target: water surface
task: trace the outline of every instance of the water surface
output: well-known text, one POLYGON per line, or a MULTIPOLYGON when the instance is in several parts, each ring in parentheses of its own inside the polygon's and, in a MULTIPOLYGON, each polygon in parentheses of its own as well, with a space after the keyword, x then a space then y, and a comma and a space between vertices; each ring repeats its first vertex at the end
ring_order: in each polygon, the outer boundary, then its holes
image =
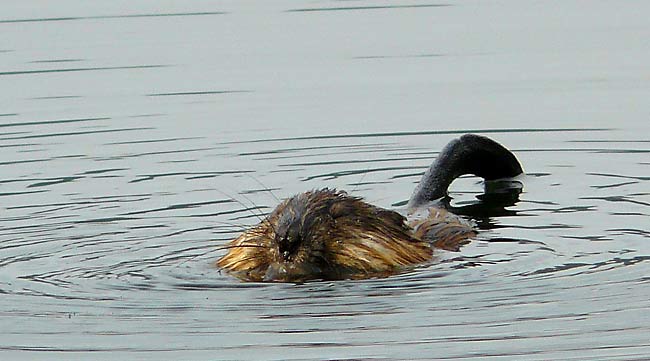
POLYGON ((565 2, 495 1, 412 2, 339 1, 209 2, 155 4, 143 2, 88 4, 76 1, 53 4, 26 1, 4 5, 0 21, 0 266, 0 358, 9 360, 206 359, 398 359, 641 360, 650 357, 650 272, 648 99, 650 94, 647 2, 565 2), (398 207, 406 201, 420 176, 446 142, 468 131, 487 135, 512 148, 526 168, 525 188, 515 205, 480 198, 482 186, 477 178, 462 178, 452 185, 453 206, 482 229, 479 239, 456 252, 441 252, 437 262, 394 277, 361 281, 316 282, 299 285, 240 283, 212 266, 220 247, 275 206, 277 200, 308 189, 335 186, 385 208, 398 207))

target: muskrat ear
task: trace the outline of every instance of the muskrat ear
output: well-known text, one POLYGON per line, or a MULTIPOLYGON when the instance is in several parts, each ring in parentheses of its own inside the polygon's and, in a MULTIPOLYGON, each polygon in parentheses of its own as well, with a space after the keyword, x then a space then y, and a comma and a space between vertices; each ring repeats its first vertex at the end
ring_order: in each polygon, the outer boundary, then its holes
POLYGON ((349 215, 354 213, 355 209, 354 205, 349 202, 332 202, 329 208, 329 213, 332 218, 338 218, 344 216, 349 215))
POLYGON ((381 218, 382 222, 390 223, 394 226, 401 227, 405 225, 406 219, 400 214, 396 212, 379 208, 377 208, 375 213, 377 218, 381 218))

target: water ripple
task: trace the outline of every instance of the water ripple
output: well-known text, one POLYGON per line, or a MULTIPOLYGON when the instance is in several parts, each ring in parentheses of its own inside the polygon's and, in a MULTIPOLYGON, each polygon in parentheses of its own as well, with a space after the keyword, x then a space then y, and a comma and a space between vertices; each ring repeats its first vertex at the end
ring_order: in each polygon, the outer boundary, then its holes
POLYGON ((470 133, 481 133, 485 134, 500 133, 531 133, 562 132, 606 131, 612 129, 604 128, 537 128, 519 129, 514 128, 510 129, 476 129, 421 131, 388 132, 384 133, 369 133, 347 134, 322 135, 299 137, 259 139, 249 140, 224 142, 218 144, 260 143, 311 140, 343 139, 352 138, 371 138, 394 137, 408 137, 419 136, 442 135, 454 135, 470 133))
POLYGON ((307 8, 295 9, 287 10, 287 12, 308 12, 331 11, 347 11, 370 10, 397 9, 424 8, 432 8, 452 6, 451 4, 415 4, 411 5, 403 5, 365 6, 343 7, 316 8, 307 8))
POLYGON ((102 67, 71 68, 47 69, 33 70, 11 71, 4 71, 0 72, 0 76, 30 75, 42 74, 49 73, 58 73, 77 72, 96 71, 117 70, 140 69, 146 69, 168 67, 171 65, 134 65, 132 66, 124 66, 102 67))
POLYGON ((217 15, 227 14, 225 12, 215 11, 211 12, 196 12, 174 13, 162 13, 140 14, 109 15, 86 16, 70 17, 35 18, 27 19, 0 19, 0 24, 5 23, 5 24, 18 23, 64 21, 86 20, 107 19, 115 19, 142 18, 159 17, 194 16, 217 15))
POLYGON ((647 118, 643 107, 648 91, 647 77, 638 75, 648 62, 640 31, 648 27, 643 6, 615 8, 606 2, 593 3, 588 14, 570 1, 557 6, 563 21, 543 15, 550 10, 538 4, 511 1, 451 6, 422 1, 322 3, 230 2, 222 11, 211 5, 136 5, 131 12, 107 3, 97 7, 6 5, 0 17, 3 37, 1 77, 6 78, 0 124, 0 359, 17 359, 376 359, 643 360, 649 355, 650 264, 647 118), (463 177, 453 182, 447 207, 477 225, 480 235, 457 251, 438 250, 431 262, 388 278, 295 284, 243 283, 216 269, 215 260, 226 252, 222 246, 262 219, 282 199, 306 190, 325 187, 340 188, 384 208, 403 206, 422 173, 449 140, 469 131, 491 136, 515 151, 528 173, 511 192, 484 192, 495 188, 475 177, 463 177))

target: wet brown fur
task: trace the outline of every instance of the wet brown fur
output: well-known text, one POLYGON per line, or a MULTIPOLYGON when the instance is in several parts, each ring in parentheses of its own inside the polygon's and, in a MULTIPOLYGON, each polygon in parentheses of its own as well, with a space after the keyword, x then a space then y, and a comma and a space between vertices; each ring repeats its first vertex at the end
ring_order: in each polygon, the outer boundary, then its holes
POLYGON ((323 189, 299 194, 282 202, 259 224, 246 231, 227 245, 228 253, 217 261, 217 266, 246 281, 301 282, 314 279, 356 279, 390 275, 406 268, 432 260, 434 248, 455 250, 475 234, 470 224, 442 209, 431 208, 423 218, 409 222, 399 213, 374 206, 344 192, 330 189, 323 189))

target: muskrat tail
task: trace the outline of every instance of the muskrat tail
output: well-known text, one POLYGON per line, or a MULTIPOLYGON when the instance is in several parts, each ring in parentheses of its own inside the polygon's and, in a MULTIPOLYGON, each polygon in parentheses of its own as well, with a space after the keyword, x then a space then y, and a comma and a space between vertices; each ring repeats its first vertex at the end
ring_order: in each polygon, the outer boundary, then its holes
POLYGON ((443 197, 447 196, 447 189, 454 179, 462 175, 471 174, 490 180, 515 177, 523 173, 522 167, 514 154, 500 144, 489 138, 473 134, 465 134, 458 139, 454 139, 445 146, 438 157, 427 170, 415 190, 408 203, 408 209, 413 209, 443 197))
POLYGON ((472 224, 456 215, 451 213, 446 210, 434 207, 430 207, 428 217, 422 220, 411 222, 410 226, 414 229, 414 234, 416 238, 430 243, 433 247, 450 251, 458 251, 462 245, 469 243, 471 238, 475 237, 477 234, 472 224))

